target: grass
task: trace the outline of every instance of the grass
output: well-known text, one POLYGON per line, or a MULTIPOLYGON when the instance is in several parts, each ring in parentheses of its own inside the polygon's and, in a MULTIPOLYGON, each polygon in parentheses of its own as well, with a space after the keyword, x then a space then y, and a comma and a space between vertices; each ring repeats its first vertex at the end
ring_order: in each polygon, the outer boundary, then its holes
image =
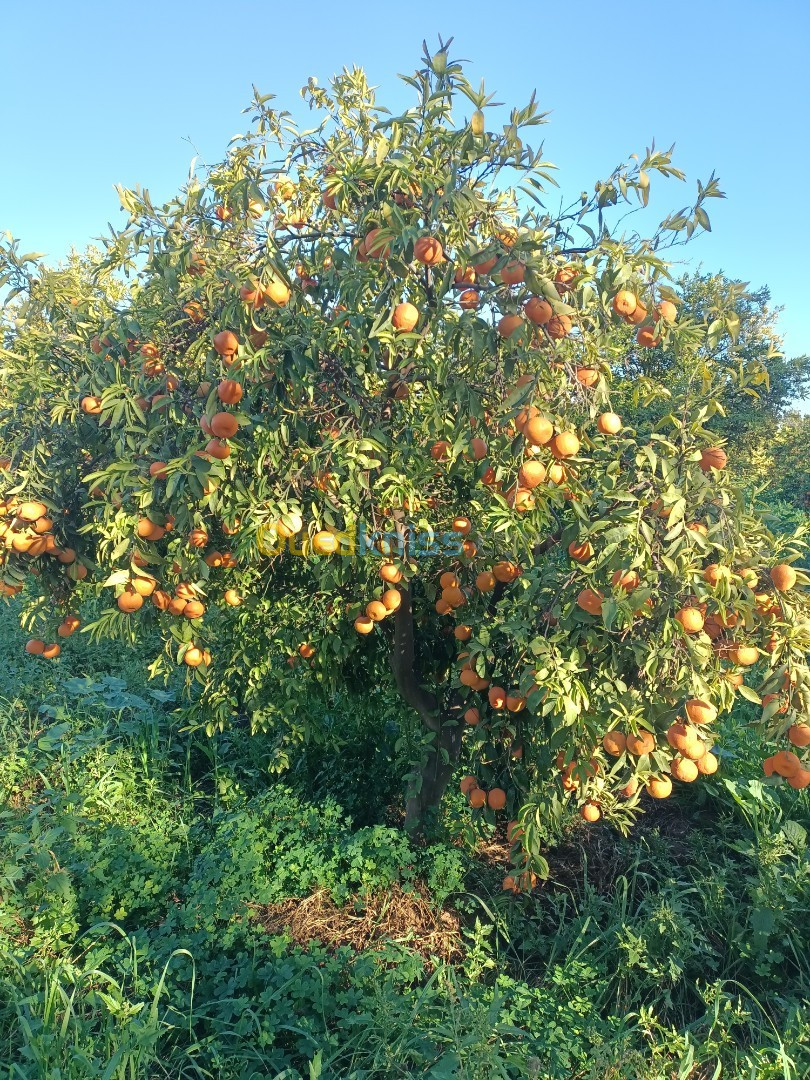
POLYGON ((676 1078, 743 1077, 790 1080, 810 1075, 808 798, 761 786, 739 717, 723 741, 729 752, 719 776, 647 815, 629 838, 572 820, 549 858, 552 876, 534 896, 514 899, 500 893, 502 842, 472 852, 451 839, 462 802, 450 800, 446 841, 415 848, 385 816, 397 798, 396 732, 345 701, 334 709, 344 748, 326 770, 319 752, 304 755, 283 779, 271 776, 263 740, 239 729, 208 739, 181 733, 173 722, 173 690, 147 687, 139 655, 78 646, 56 665, 23 656, 12 610, 0 611, 0 1074, 10 1080, 102 1078, 392 1078, 676 1078), (373 749, 375 765, 371 791, 366 762, 373 749))

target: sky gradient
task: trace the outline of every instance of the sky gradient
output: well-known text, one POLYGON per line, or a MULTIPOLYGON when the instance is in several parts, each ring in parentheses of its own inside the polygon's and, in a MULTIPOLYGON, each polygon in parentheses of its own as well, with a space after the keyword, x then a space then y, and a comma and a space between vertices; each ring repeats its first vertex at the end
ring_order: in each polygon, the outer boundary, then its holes
POLYGON ((453 54, 471 60, 470 76, 508 105, 523 105, 536 87, 540 107, 553 113, 544 131, 546 157, 558 165, 565 192, 588 190, 629 153, 676 144, 675 163, 687 173, 687 186, 670 181, 653 188, 651 200, 662 215, 693 200, 695 179, 716 171, 728 198, 709 202, 713 232, 689 245, 678 258, 771 289, 773 304, 786 307, 780 323, 788 354, 810 353, 810 305, 807 301, 810 223, 802 195, 810 169, 807 56, 810 45, 810 3, 794 0, 660 4, 624 7, 584 1, 573 7, 528 4, 358 3, 256 4, 235 6, 203 0, 121 5, 53 0, 11 6, 6 0, 0 19, 4 47, 0 61, 0 228, 19 237, 25 249, 46 252, 52 261, 125 220, 112 185, 142 183, 160 200, 183 184, 195 153, 210 164, 222 159, 229 137, 242 130, 253 83, 304 120, 299 89, 311 74, 323 85, 341 66, 363 65, 385 104, 401 105, 406 99, 395 77, 418 66, 422 38, 455 35, 453 54))

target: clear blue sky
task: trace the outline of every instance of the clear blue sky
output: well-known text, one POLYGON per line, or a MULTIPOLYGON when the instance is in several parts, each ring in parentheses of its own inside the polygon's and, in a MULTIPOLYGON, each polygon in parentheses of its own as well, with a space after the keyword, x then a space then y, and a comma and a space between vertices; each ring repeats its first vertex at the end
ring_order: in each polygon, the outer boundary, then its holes
POLYGON ((143 183, 160 199, 182 184, 195 151, 211 163, 222 158, 229 136, 241 130, 252 84, 277 95, 279 104, 301 114, 300 87, 311 74, 323 84, 342 65, 362 64, 385 98, 403 101, 394 76, 417 67, 422 38, 455 35, 454 53, 473 62, 471 72, 508 104, 523 104, 535 87, 541 107, 553 111, 545 136, 547 157, 558 165, 566 192, 589 189, 625 155, 645 148, 653 137, 661 148, 676 142, 676 163, 689 174, 688 188, 670 181, 654 200, 663 212, 687 203, 695 178, 717 170, 729 199, 710 204, 714 232, 686 249, 693 261, 772 290, 773 302, 786 308, 781 324, 789 353, 810 352, 809 221, 805 191, 810 169, 807 54, 810 47, 810 4, 805 0, 714 0, 618 5, 581 0, 578 4, 405 2, 214 3, 209 0, 140 0, 125 4, 54 0, 3 4, 0 82, 0 230, 9 229, 26 247, 59 259, 73 243, 81 248, 111 222, 124 223, 112 185, 143 183))

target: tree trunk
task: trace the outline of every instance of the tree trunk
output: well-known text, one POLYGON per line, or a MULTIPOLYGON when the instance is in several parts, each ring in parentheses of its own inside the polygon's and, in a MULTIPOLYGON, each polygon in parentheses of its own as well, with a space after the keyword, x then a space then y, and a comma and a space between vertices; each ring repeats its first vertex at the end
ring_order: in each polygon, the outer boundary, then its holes
POLYGON ((437 736, 437 747, 430 751, 420 771, 421 786, 418 792, 406 800, 405 829, 411 832, 419 832, 431 817, 435 816, 458 759, 461 747, 461 728, 456 720, 445 725, 437 736))
POLYGON ((397 687, 403 699, 418 713, 424 731, 432 733, 434 742, 420 771, 421 789, 407 800, 405 825, 408 830, 419 831, 424 825, 426 816, 436 811, 453 772, 461 750, 461 701, 453 699, 449 708, 443 711, 436 696, 422 686, 416 666, 413 619, 410 590, 401 588, 402 602, 394 617, 394 640, 391 658, 391 664, 397 687))

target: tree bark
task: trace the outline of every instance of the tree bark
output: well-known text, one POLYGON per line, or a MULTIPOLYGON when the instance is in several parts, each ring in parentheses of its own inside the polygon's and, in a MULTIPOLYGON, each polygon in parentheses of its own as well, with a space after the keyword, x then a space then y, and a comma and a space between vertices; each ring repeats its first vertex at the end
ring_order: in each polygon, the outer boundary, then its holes
POLYGON ((418 713, 424 730, 433 733, 434 743, 420 769, 420 788, 406 800, 405 827, 411 831, 418 831, 424 826, 426 818, 436 811, 458 760, 461 747, 461 701, 454 698, 447 709, 442 709, 439 699, 422 685, 416 663, 412 604, 410 590, 401 588, 402 601, 394 616, 394 639, 391 657, 391 664, 397 687, 402 699, 418 713))

